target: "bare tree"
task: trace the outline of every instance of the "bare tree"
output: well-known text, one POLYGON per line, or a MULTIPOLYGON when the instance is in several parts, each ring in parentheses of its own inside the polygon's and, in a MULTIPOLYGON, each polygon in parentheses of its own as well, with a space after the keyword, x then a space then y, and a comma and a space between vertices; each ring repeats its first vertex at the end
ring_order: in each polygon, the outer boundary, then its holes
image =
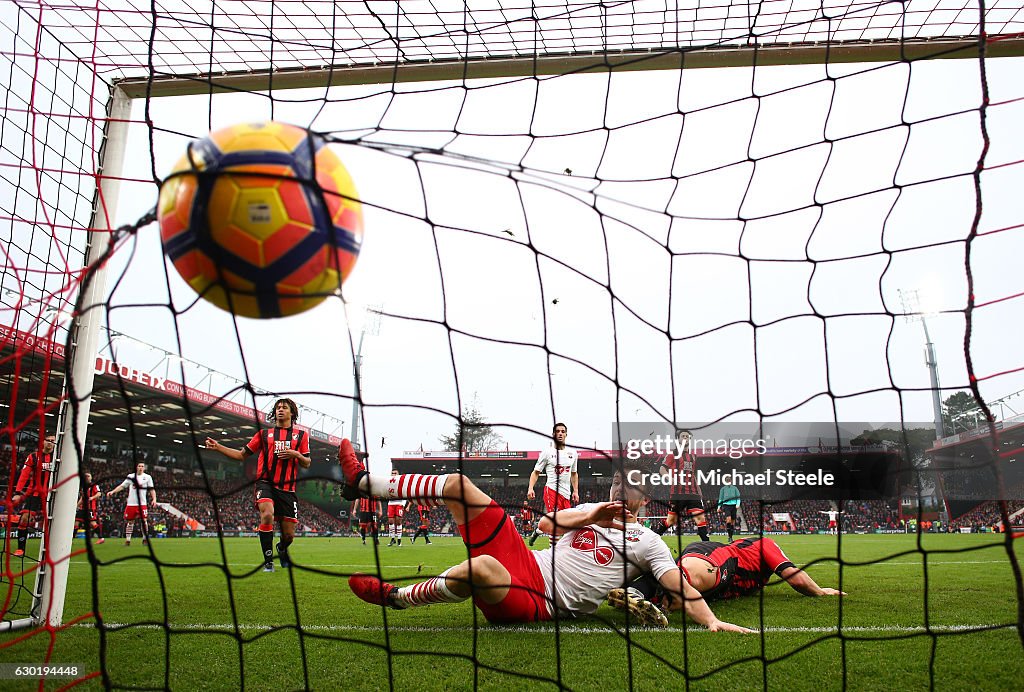
POLYGON ((477 452, 498 449, 503 440, 485 420, 474 400, 474 403, 467 407, 456 424, 453 434, 440 437, 439 440, 446 451, 454 451, 477 452))

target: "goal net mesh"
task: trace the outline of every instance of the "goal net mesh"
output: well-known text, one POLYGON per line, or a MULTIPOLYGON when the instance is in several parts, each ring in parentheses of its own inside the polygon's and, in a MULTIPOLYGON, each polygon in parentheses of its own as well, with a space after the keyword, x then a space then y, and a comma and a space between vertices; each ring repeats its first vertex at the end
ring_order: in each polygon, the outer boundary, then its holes
MULTIPOLYGON (((0 200, 2 349, 0 471, 5 477, 4 620, 35 618, 31 629, 0 641, 3 660, 47 659, 70 637, 92 663, 82 673, 114 686, 179 686, 197 640, 231 658, 211 666, 246 687, 269 672, 268 656, 300 661, 280 684, 317 686, 324 656, 340 666, 349 652, 382 651, 392 686, 410 654, 461 656, 475 686, 487 674, 585 687, 555 663, 527 673, 506 653, 478 649, 479 613, 466 632, 438 632, 439 651, 405 648, 395 633, 433 632, 430 617, 417 615, 401 629, 377 609, 354 623, 321 622, 311 601, 350 598, 344 576, 382 569, 377 550, 367 566, 302 564, 290 574, 282 623, 254 619, 247 604, 260 604, 252 553, 220 539, 215 557, 187 566, 160 561, 159 548, 117 559, 75 542, 62 625, 48 624, 36 581, 52 508, 28 515, 14 501, 24 463, 48 434, 63 434, 75 314, 101 314, 98 363, 126 363, 101 423, 123 434, 116 444, 87 435, 83 463, 104 491, 115 488, 138 460, 188 459, 188 473, 164 494, 223 525, 235 510, 251 525, 250 482, 233 482, 203 448, 209 410, 183 393, 190 386, 253 412, 265 410, 277 393, 319 410, 344 411, 358 401, 359 443, 372 453, 433 444, 478 406, 497 435, 541 449, 555 419, 570 422, 570 445, 601 451, 622 422, 651 421, 671 431, 677 421, 769 423, 804 421, 933 421, 933 395, 966 394, 965 409, 945 421, 948 446, 967 428, 984 438, 975 465, 994 477, 1000 494, 975 503, 978 523, 1010 525, 1024 493, 1020 476, 1001 477, 1018 444, 1002 438, 1003 403, 1024 389, 1016 340, 1023 288, 1005 261, 1020 249, 1023 97, 1019 76, 1024 10, 1019 0, 872 2, 318 2, 308 1, 153 3, 124 0, 88 5, 13 1, 0 6, 0 200), (343 294, 305 316, 273 321, 238 320, 198 299, 163 259, 152 216, 159 184, 191 141, 227 124, 273 119, 293 123, 327 136, 353 177, 364 209, 366 233, 360 261, 343 294), (182 387, 170 397, 182 430, 173 444, 148 440, 146 424, 168 413, 128 390, 132 364, 155 356, 182 387), (105 249, 105 293, 97 303, 80 304, 80 290, 102 265, 86 261, 90 244, 105 249), (112 599, 148 599, 159 605, 134 621, 102 617, 112 599), (136 635, 155 658, 136 681, 123 661, 136 635), (200 572, 227 595, 211 605, 191 591, 200 572), (111 114, 112 94, 132 101, 127 117, 111 114), (116 144, 125 161, 111 173, 104 153, 116 144), (930 378, 926 361, 941 363, 941 383, 930 378), (29 550, 16 557, 19 531, 30 537, 29 550), (364 327, 370 314, 382 320, 377 336, 364 327)), ((625 678, 653 660, 678 684, 728 671, 735 661, 691 666, 680 621, 667 648, 602 609, 589 624, 621 635, 625 678)), ((775 515, 815 516, 835 503, 774 505, 750 501, 738 520, 748 533, 813 528, 775 515)), ((914 528, 938 511, 935 484, 914 482, 904 498, 914 528)), ((886 505, 837 506, 868 529, 899 516, 896 500, 886 505)), ((521 501, 519 486, 478 479, 512 514, 521 501)), ((337 496, 338 472, 320 458, 313 479, 325 497, 337 496)), ((926 596, 923 619, 896 636, 940 637, 949 632, 929 627, 926 596)), ((841 539, 821 562, 841 584, 844 564, 841 539)), ((847 636, 840 619, 821 628, 805 646, 847 636)), ((769 665, 795 651, 752 654, 767 685, 769 665)), ((592 500, 607 490, 607 472, 584 481, 592 500)), ((100 503, 118 526, 123 497, 100 503)), ((266 418, 224 442, 238 448, 266 418)), ((567 621, 560 618, 550 645, 558 652, 567 621)), ((926 564, 930 553, 919 540, 912 552, 926 564)))

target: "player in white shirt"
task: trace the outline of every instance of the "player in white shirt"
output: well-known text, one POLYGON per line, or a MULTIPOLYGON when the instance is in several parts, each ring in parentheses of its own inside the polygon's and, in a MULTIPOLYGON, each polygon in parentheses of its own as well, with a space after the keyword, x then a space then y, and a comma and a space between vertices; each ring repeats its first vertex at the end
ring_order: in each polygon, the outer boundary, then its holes
POLYGON ((831 534, 838 534, 838 524, 837 519, 840 513, 838 510, 829 510, 827 511, 818 511, 820 513, 828 515, 828 532, 831 534))
MULTIPOLYGON (((535 497, 534 487, 541 474, 545 474, 547 479, 543 493, 545 512, 550 513, 573 507, 579 503, 579 494, 578 489, 579 479, 577 470, 578 454, 576 450, 565 449, 567 426, 563 423, 555 423, 552 434, 553 445, 540 453, 538 460, 530 477, 526 499, 531 502, 535 497)), ((539 523, 528 540, 531 547, 542 531, 539 523)), ((558 539, 553 536, 553 541, 558 539)))
MULTIPOLYGON (((386 547, 395 546, 397 541, 397 546, 401 548, 402 535, 403 537, 404 513, 407 500, 400 500, 390 500, 387 504, 387 516, 390 540, 386 547)), ((392 478, 398 476, 399 472, 396 468, 391 471, 392 478)))
POLYGON ((106 494, 108 498, 124 490, 128 490, 127 501, 124 516, 126 523, 126 546, 130 544, 136 519, 141 517, 143 541, 144 545, 148 538, 148 506, 156 504, 155 485, 151 476, 145 472, 147 466, 140 461, 136 466, 136 472, 128 475, 120 485, 106 494))
POLYGON ((687 584, 663 541, 635 520, 635 513, 648 501, 642 488, 628 487, 619 471, 614 476, 608 501, 558 512, 557 519, 549 513, 540 520, 548 531, 564 534, 561 541, 547 550, 531 552, 523 542, 508 515, 489 496, 461 474, 431 475, 409 474, 389 477, 369 474, 360 466, 350 442, 344 439, 338 452, 347 492, 393 499, 422 499, 445 504, 455 520, 471 558, 429 580, 400 588, 371 575, 357 574, 348 579, 350 588, 361 600, 398 609, 447 602, 460 602, 470 598, 491 623, 552 620, 557 609, 563 613, 593 613, 609 589, 622 584, 623 576, 651 570, 667 591, 684 597, 686 614, 711 631, 751 631, 719 620, 694 588, 687 584))

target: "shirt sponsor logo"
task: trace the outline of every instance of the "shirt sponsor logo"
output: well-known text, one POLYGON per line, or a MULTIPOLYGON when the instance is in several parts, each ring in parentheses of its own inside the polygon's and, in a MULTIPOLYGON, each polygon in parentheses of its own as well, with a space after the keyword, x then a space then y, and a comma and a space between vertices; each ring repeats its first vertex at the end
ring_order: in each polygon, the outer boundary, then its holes
POLYGON ((603 566, 608 564, 612 561, 614 554, 611 548, 606 546, 599 546, 597 534, 593 529, 586 528, 576 532, 570 544, 572 548, 578 551, 586 553, 590 553, 596 563, 603 566))

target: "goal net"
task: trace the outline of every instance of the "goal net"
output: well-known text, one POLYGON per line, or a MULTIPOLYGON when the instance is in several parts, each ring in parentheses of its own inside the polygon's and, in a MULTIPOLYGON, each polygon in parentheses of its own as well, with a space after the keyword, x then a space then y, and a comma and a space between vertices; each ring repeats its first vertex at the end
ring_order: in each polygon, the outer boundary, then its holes
MULTIPOLYGON (((434 608, 408 615, 357 608, 344 578, 367 571, 408 582, 448 566, 366 550, 360 566, 332 556, 355 543, 332 453, 343 436, 370 453, 371 472, 389 473, 388 460, 429 473, 445 466, 429 454, 452 429, 494 433, 486 451, 516 454, 549 446, 551 425, 565 420, 571 446, 589 461, 581 481, 585 496, 607 499, 609 454, 633 434, 735 424, 776 436, 766 445, 791 456, 853 443, 914 449, 917 456, 891 497, 745 497, 736 533, 823 532, 832 510, 842 515, 830 543, 801 543, 796 560, 839 586, 863 565, 905 554, 916 560, 917 608, 892 636, 920 638, 934 651, 943 635, 1022 631, 1014 609, 937 625, 929 617, 929 559, 982 548, 925 541, 919 531, 995 527, 1011 537, 1024 508, 1024 480, 1015 464, 1024 365, 1016 348, 1022 288, 1010 260, 1020 254, 1023 6, 1019 2, 9 2, 0 7, 0 472, 5 476, 1 662, 76 663, 72 680, 98 676, 106 686, 181 687, 213 646, 215 685, 334 686, 347 657, 367 657, 370 674, 404 688, 417 680, 410 661, 474 686, 547 682, 566 687, 735 680, 739 670, 766 685, 806 652, 840 643, 833 651, 844 677, 860 663, 848 659, 847 605, 804 629, 778 624, 790 640, 733 657, 698 657, 693 627, 674 620, 662 639, 604 607, 588 621, 489 629, 476 611, 433 621, 434 608), (356 269, 342 291, 306 314, 274 321, 237 318, 199 298, 163 257, 154 212, 159 185, 193 140, 236 122, 285 121, 323 135, 347 167, 362 203, 365 233, 356 269), (299 485, 300 533, 340 536, 296 543, 296 563, 264 601, 253 538, 252 470, 207 450, 207 437, 240 449, 269 419, 276 399, 294 398, 314 463, 299 485), (124 500, 139 488, 108 498, 142 462, 157 481, 154 523, 167 535, 210 535, 122 552, 124 500), (847 553, 844 531, 909 531, 918 537, 882 553, 847 553), (598 678, 570 650, 599 639, 616 672, 598 678), (95 514, 76 524, 87 471, 99 489, 95 514), (521 665, 532 635, 543 637, 545 655, 535 671, 521 665), (777 431, 824 423, 836 432, 790 440, 777 431), (298 558, 298 547, 315 544, 319 561, 298 558)), ((526 465, 473 466, 475 450, 456 448, 447 470, 461 469, 514 514, 525 496, 526 465)), ((777 591, 732 616, 768 634, 775 625, 764 606, 777 591)), ((996 560, 1020 603, 1022 583, 1011 539, 996 560)), ((712 525, 725 526, 714 497, 705 496, 712 525)))

